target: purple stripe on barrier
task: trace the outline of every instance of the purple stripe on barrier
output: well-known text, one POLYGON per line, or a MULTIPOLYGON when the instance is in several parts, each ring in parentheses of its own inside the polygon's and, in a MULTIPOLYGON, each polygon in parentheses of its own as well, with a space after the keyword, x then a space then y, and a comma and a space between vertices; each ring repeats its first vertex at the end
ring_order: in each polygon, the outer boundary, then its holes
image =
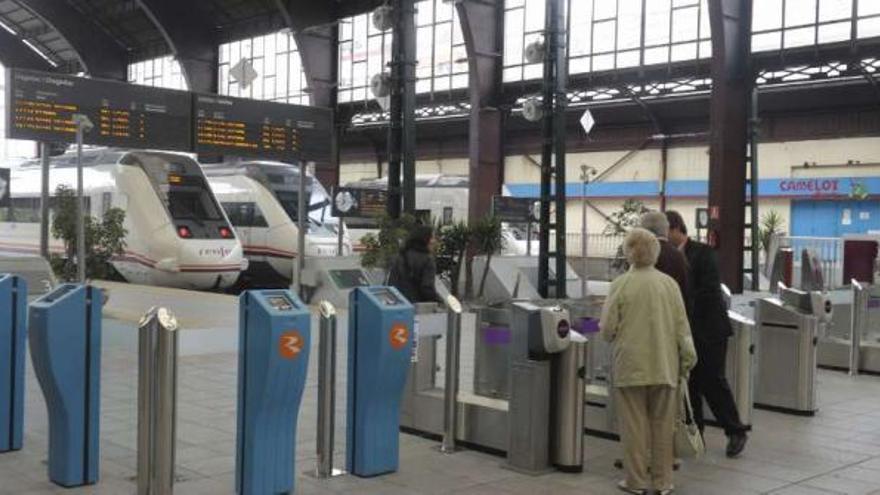
POLYGON ((511 332, 509 328, 505 327, 486 327, 483 332, 483 337, 485 342, 490 345, 508 345, 511 341, 511 332))
POLYGON ((582 334, 599 333, 599 320, 587 317, 585 318, 580 318, 576 320, 573 328, 577 331, 582 334))
POLYGON ((871 297, 868 301, 868 305, 867 305, 869 309, 873 309, 880 308, 880 298, 875 297, 871 297))

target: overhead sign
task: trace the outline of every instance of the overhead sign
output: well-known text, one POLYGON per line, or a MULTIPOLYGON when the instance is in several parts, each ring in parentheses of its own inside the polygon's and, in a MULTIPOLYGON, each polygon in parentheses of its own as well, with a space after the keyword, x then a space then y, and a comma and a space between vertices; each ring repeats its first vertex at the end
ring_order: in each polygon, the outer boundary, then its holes
POLYGON ((497 196, 493 196, 492 208, 493 216, 497 219, 503 222, 520 223, 526 223, 533 220, 533 204, 535 200, 531 198, 527 198, 507 196, 497 196))
POLYGON ((586 134, 589 135, 591 131, 595 125, 595 121, 593 115, 589 109, 584 112, 584 113, 580 119, 580 123, 586 134))
POLYGON ((379 218, 385 215, 387 210, 388 194, 386 190, 344 187, 334 189, 332 208, 332 215, 341 218, 379 218))
POLYGON ((194 99, 194 121, 195 151, 201 153, 228 154, 269 158, 285 161, 311 161, 324 162, 329 159, 332 129, 330 109, 286 104, 213 95, 195 94, 194 99))
POLYGON ((189 151, 192 147, 191 130, 191 94, 187 92, 162 89, 117 82, 19 69, 10 69, 7 73, 7 133, 9 138, 42 141, 75 142, 77 128, 74 118, 75 113, 84 115, 95 125, 91 131, 84 133, 84 143, 93 145, 189 151))
POLYGON ((229 71, 230 77, 238 83, 242 89, 247 89, 255 79, 256 80, 259 74, 257 73, 249 59, 243 58, 234 66, 229 71))
POLYGON ((10 189, 11 189, 10 169, 6 168, 0 168, 0 207, 6 207, 10 206, 11 202, 10 197, 11 193, 10 189))

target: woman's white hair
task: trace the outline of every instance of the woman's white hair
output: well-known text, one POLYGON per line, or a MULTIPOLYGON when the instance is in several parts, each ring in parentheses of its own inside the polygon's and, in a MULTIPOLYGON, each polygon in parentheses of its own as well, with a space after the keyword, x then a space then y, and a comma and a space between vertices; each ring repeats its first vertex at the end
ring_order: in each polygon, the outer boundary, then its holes
POLYGON ((656 265, 660 252, 660 244, 654 234, 647 230, 642 228, 633 228, 628 234, 624 241, 623 247, 623 251, 629 263, 637 268, 642 268, 656 265))

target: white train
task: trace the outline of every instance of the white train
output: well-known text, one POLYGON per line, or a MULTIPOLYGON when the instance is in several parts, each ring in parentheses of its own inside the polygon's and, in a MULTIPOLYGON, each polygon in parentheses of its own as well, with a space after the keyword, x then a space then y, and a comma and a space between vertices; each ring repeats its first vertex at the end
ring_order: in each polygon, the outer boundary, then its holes
MULTIPOLYGON (((262 161, 239 161, 215 165, 205 165, 204 169, 212 189, 225 210, 243 245, 243 252, 249 262, 249 268, 242 277, 247 284, 261 287, 288 286, 291 280, 298 249, 298 227, 296 223, 300 174, 298 167, 286 163, 262 161)), ((308 174, 306 184, 309 224, 306 240, 306 255, 312 257, 328 257, 337 255, 339 220, 331 215, 329 196, 321 184, 308 174)), ((351 255, 351 243, 344 231, 342 255, 351 255)))
MULTIPOLYGON (((84 192, 88 213, 100 219, 110 207, 122 208, 126 213, 124 226, 127 230, 125 254, 111 261, 120 275, 132 283, 190 289, 220 289, 233 285, 247 265, 240 243, 209 187, 198 163, 186 155, 151 151, 130 151, 114 149, 94 149, 84 151, 84 192)), ((39 253, 41 168, 38 160, 31 160, 13 169, 11 175, 11 208, 0 209, 0 251, 39 253)), ((76 187, 76 159, 75 154, 69 153, 51 159, 50 194, 61 184, 76 187)), ((50 251, 63 252, 62 242, 50 237, 50 251)))
MULTIPOLYGON (((469 200, 469 177, 461 175, 441 175, 420 175, 416 177, 416 210, 429 211, 432 218, 444 224, 462 221, 467 221, 469 200)), ((527 225, 502 223, 502 234, 504 245, 502 255, 526 255, 528 251, 527 225)), ((371 220, 349 219, 346 223, 350 233, 355 251, 361 251, 364 247, 359 241, 365 234, 377 232, 376 222, 371 220)), ((381 189, 387 189, 387 177, 376 179, 364 179, 346 184, 347 187, 381 189)), ((538 256, 538 235, 533 232, 531 254, 538 256)))

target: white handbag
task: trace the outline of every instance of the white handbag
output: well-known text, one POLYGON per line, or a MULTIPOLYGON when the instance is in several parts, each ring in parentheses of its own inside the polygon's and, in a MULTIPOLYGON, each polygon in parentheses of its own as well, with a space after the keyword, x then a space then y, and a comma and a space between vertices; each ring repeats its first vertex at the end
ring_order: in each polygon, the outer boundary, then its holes
POLYGON ((675 421, 674 440, 674 453, 677 458, 698 458, 704 453, 705 449, 703 438, 695 421, 689 395, 689 391, 687 381, 683 379, 679 382, 678 414, 675 421))

